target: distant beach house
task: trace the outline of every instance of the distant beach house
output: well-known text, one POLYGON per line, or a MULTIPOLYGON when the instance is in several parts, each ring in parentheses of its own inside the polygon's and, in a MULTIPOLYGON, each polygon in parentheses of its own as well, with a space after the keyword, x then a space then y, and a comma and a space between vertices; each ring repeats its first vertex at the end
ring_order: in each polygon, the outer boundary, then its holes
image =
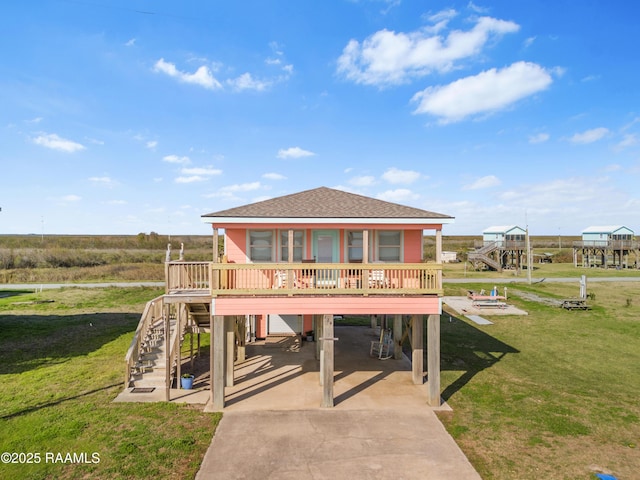
POLYGON ((508 226, 493 226, 488 228, 483 231, 483 238, 481 244, 476 246, 476 250, 467 254, 467 260, 471 262, 475 269, 483 268, 487 268, 501 272, 504 268, 514 268, 519 270, 524 262, 523 261, 526 245, 526 231, 517 226, 510 225, 508 226))
POLYGON ((635 239, 634 231, 623 225, 611 225, 609 226, 591 226, 583 230, 581 241, 574 242, 573 248, 574 266, 578 266, 579 262, 583 267, 628 268, 632 256, 633 264, 638 269, 640 254, 640 247, 635 239))
MULTIPOLYGON (((220 411, 225 405, 225 387, 234 385, 234 353, 239 359, 246 340, 286 335, 298 336, 313 330, 323 395, 322 406, 333 407, 334 347, 333 321, 335 315, 390 315, 393 319, 393 338, 400 340, 406 333, 412 340, 413 382, 420 385, 424 382, 423 337, 425 322, 427 329, 428 398, 431 405, 440 405, 440 317, 442 310, 442 228, 455 220, 449 216, 328 188, 322 187, 203 215, 202 220, 212 226, 214 254, 211 262, 167 261, 166 266, 166 293, 148 304, 127 356, 128 368, 125 384, 128 389, 145 384, 145 364, 136 361, 144 351, 146 338, 158 339, 163 328, 165 338, 172 338, 172 344, 162 352, 162 363, 168 367, 159 389, 165 388, 168 401, 174 380, 180 377, 179 338, 173 331, 183 332, 187 325, 193 331, 211 332, 211 387, 209 408, 220 411), (435 234, 437 264, 423 262, 424 235, 428 232, 435 234), (225 247, 221 256, 217 250, 220 239, 225 247), (403 328, 403 315, 411 323, 403 328)), ((399 342, 394 353, 402 356, 399 342)))
POLYGON ((589 244, 592 246, 613 246, 613 243, 623 241, 630 242, 634 237, 634 232, 630 229, 624 226, 590 226, 582 231, 582 241, 585 245, 589 244))
POLYGON ((488 228, 483 231, 483 242, 485 245, 493 243, 500 247, 506 247, 511 244, 519 244, 525 242, 526 231, 520 227, 513 225, 508 226, 493 226, 488 228))

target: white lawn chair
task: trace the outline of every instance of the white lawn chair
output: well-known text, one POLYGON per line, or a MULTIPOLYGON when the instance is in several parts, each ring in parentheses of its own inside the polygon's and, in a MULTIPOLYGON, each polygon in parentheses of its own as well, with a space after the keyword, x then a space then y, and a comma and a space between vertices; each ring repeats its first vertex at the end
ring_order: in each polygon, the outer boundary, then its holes
POLYGON ((391 358, 392 356, 393 343, 391 330, 387 329, 382 329, 381 332, 380 339, 376 341, 371 341, 370 356, 383 360, 391 358))

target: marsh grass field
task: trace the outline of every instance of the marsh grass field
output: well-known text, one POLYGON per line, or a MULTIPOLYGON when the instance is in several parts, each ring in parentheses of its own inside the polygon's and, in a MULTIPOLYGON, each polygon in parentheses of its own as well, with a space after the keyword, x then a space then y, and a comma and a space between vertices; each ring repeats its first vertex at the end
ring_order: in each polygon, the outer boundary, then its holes
MULTIPOLYGON (((640 389, 640 283, 625 281, 597 281, 597 277, 639 276, 636 270, 579 269, 565 263, 535 265, 532 285, 522 281, 527 272, 511 273, 518 282, 508 283, 509 302, 529 313, 525 316, 484 315, 494 323, 483 327, 448 309, 441 317, 442 396, 454 411, 438 415, 484 480, 575 479, 594 479, 596 472, 611 473, 621 480, 637 479, 640 468, 640 389), (558 299, 577 297, 581 274, 588 275, 591 311, 568 311, 529 299, 533 296, 558 299), (575 282, 544 281, 556 277, 575 278, 575 282)), ((145 303, 163 292, 159 289, 137 287, 95 289, 73 288, 17 292, 0 289, 0 451, 41 453, 41 463, 0 465, 0 479, 99 479, 194 478, 221 415, 203 413, 200 408, 170 404, 124 404, 111 402, 123 387, 124 357, 145 303), (99 454, 99 463, 45 463, 45 452, 99 454)), ((509 273, 470 272, 460 263, 444 266, 445 295, 466 295, 467 290, 490 290, 496 277, 505 278, 509 273), (464 278, 473 283, 447 283, 447 279, 464 278)), ((38 267, 38 282, 57 281, 73 269, 79 282, 122 279, 96 276, 95 267, 127 270, 121 263, 95 266, 38 267)), ((130 280, 162 280, 163 241, 153 248, 123 249, 129 255, 151 255, 152 260, 128 264, 140 268, 130 280), (138 274, 159 268, 159 277, 138 274)), ((187 251, 203 260, 211 259, 211 249, 203 239, 200 248, 187 251)), ((31 268, 0 269, 0 274, 24 275, 35 273, 31 268)), ((13 251, 14 259, 23 252, 19 246, 7 247, 0 236, 0 252, 13 251)), ((96 251, 115 251, 102 245, 96 251)))

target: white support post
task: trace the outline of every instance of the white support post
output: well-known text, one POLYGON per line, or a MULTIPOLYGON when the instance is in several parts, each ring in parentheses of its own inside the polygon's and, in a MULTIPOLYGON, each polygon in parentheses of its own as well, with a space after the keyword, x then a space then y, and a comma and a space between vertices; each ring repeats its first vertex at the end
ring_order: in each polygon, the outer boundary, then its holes
POLYGON ((428 381, 428 401, 430 406, 437 407, 441 405, 440 386, 440 315, 429 315, 427 325, 427 359, 428 381))
POLYGON ((225 342, 224 316, 214 315, 212 322, 213 323, 212 334, 213 338, 211 342, 212 355, 213 366, 211 375, 212 375, 211 383, 212 387, 212 405, 215 411, 224 409, 225 385, 225 376, 224 372, 225 356, 224 348, 225 342))
POLYGON ((225 386, 234 387, 234 372, 235 350, 235 338, 234 325, 235 317, 231 316, 224 316, 225 340, 225 386))
POLYGON ((394 349, 394 359, 398 360, 402 358, 402 346, 401 342, 402 336, 402 315, 396 314, 394 317, 393 329, 394 349))
POLYGON ((170 383, 171 375, 170 354, 171 346, 170 323, 170 304, 164 303, 164 327, 165 359, 165 399, 168 403, 170 400, 170 383))
POLYGON ((322 364, 321 376, 323 380, 323 397, 321 406, 329 408, 334 406, 334 400, 333 396, 334 388, 334 341, 337 340, 333 337, 334 333, 334 320, 333 315, 325 314, 323 317, 323 330, 322 334, 323 352, 322 357, 324 360, 322 364))
POLYGON ((421 386, 424 382, 423 337, 423 316, 414 314, 411 319, 412 325, 412 375, 413 383, 421 386))

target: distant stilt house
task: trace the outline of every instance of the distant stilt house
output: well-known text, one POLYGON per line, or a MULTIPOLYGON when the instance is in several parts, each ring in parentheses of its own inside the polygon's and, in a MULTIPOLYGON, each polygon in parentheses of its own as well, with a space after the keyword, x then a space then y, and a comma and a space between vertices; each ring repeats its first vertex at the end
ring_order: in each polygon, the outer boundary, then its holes
POLYGON ((630 255, 633 255, 633 264, 634 268, 639 268, 640 246, 636 240, 632 230, 624 226, 591 226, 582 231, 582 241, 574 242, 573 249, 574 267, 578 266, 580 260, 581 267, 600 267, 629 268, 630 255))
POLYGON ((486 229, 483 233, 483 239, 481 244, 476 246, 475 251, 467 253, 467 258, 473 264, 476 269, 481 268, 483 265, 492 270, 501 271, 505 268, 511 268, 520 269, 523 263, 523 259, 526 255, 526 231, 520 227, 516 226, 493 226, 486 229))

